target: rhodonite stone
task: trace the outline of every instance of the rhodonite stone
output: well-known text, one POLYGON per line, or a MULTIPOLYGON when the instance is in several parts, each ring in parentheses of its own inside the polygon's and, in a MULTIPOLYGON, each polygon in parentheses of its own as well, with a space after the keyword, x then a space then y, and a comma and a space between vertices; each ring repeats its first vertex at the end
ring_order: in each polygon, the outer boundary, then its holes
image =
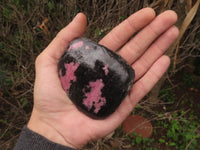
POLYGON ((105 47, 85 38, 80 38, 71 42, 61 58, 58 65, 58 71, 60 80, 63 88, 72 102, 76 105, 77 108, 85 114, 95 119, 102 119, 108 116, 114 112, 118 107, 122 101, 126 96, 132 87, 135 75, 134 71, 131 66, 128 65, 125 60, 114 52, 110 50, 105 47))

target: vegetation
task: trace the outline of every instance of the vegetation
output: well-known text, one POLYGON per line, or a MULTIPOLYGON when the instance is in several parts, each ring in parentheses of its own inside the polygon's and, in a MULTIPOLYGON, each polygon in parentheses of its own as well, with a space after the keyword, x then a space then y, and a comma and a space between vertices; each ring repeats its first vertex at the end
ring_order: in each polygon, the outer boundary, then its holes
POLYGON ((72 0, 35 0, 31 1, 19 0, 1 0, 0 5, 0 105, 0 149, 12 149, 14 146, 22 128, 28 120, 31 112, 33 103, 34 65, 36 56, 44 49, 57 33, 62 28, 69 23, 78 12, 84 12, 88 18, 88 27, 84 36, 88 37, 96 41, 100 39, 115 26, 126 18, 131 14, 140 9, 148 6, 154 8, 158 14, 167 9, 172 9, 177 12, 179 19, 176 25, 180 28, 180 34, 178 40, 169 50, 167 54, 171 57, 172 64, 166 76, 161 80, 159 88, 154 89, 158 93, 152 92, 139 103, 133 113, 143 116, 150 120, 154 128, 154 133, 150 139, 143 138, 139 135, 126 135, 121 126, 110 136, 88 144, 84 149, 117 149, 129 150, 134 149, 156 150, 161 149, 195 150, 200 149, 200 74, 200 62, 199 58, 200 54, 200 17, 199 0, 148 0, 144 1, 134 0, 104 0, 100 1, 90 0, 80 0, 76 1, 72 0), (151 101, 152 97, 157 101, 151 101))

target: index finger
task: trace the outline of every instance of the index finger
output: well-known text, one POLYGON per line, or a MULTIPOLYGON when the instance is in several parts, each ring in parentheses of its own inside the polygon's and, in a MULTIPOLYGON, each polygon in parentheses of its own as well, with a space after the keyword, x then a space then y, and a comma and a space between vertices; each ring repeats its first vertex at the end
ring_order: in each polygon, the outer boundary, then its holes
POLYGON ((104 37, 99 43, 99 44, 103 45, 108 48, 114 51, 116 51, 121 47, 130 39, 132 35, 150 23, 155 17, 155 13, 153 9, 151 8, 145 8, 133 14, 117 26, 104 37))

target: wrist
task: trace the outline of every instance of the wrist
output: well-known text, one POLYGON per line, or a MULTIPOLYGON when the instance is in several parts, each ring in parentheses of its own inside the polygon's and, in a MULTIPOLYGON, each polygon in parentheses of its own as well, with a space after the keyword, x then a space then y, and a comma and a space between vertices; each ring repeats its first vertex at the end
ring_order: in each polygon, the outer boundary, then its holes
POLYGON ((40 117, 39 113, 37 111, 33 110, 31 117, 27 125, 28 128, 33 131, 43 136, 49 140, 55 143, 59 144, 76 149, 76 148, 73 144, 69 144, 71 143, 67 141, 66 140, 62 135, 62 134, 58 133, 60 132, 55 129, 57 128, 55 128, 46 122, 43 118, 44 117, 40 117))

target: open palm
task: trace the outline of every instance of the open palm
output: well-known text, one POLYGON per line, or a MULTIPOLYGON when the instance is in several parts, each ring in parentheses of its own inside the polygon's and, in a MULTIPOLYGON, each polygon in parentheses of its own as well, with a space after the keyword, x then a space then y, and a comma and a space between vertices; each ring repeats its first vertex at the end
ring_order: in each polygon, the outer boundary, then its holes
POLYGON ((120 125, 124 119, 128 116, 135 106, 151 89, 161 77, 168 68, 170 61, 167 56, 163 55, 178 36, 178 29, 173 24, 176 22, 177 18, 176 14, 172 11, 166 11, 155 18, 155 12, 150 8, 145 8, 132 15, 116 27, 102 39, 99 43, 114 51, 120 50, 118 52, 134 69, 136 74, 135 78, 135 82, 131 91, 127 97, 123 101, 117 110, 109 117, 103 120, 94 120, 85 115, 77 109, 67 96, 61 85, 58 75, 57 65, 59 60, 69 43, 74 39, 83 35, 86 27, 86 17, 82 13, 78 14, 72 22, 68 26, 61 30, 55 38, 43 52, 37 57, 36 64, 36 75, 34 91, 34 106, 31 118, 27 126, 34 131, 57 143, 76 148, 80 148, 85 145, 88 141, 102 137, 108 134, 120 125), (138 33, 132 38, 131 38, 137 31, 138 33))

